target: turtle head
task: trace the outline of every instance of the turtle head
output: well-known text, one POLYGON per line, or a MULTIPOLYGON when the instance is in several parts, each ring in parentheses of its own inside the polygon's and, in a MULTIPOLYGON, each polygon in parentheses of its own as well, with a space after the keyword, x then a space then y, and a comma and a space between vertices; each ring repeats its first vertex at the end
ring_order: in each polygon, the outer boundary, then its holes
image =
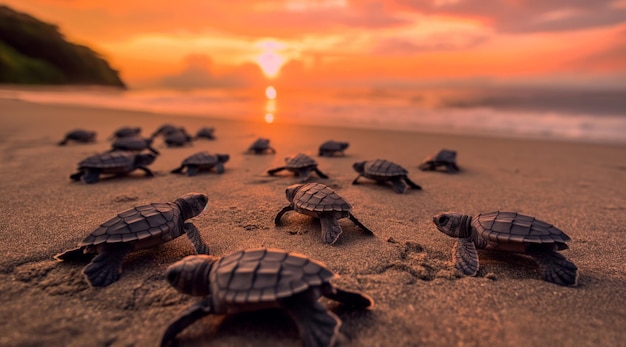
POLYGON ((452 212, 445 212, 436 215, 433 217, 433 221, 436 226, 438 230, 449 236, 457 238, 465 238, 470 236, 471 232, 470 221, 471 223, 471 217, 460 213, 452 212))
POLYGON ((198 215, 204 211, 208 206, 208 198, 207 194, 191 192, 193 193, 188 193, 180 197, 176 201, 180 207, 181 213, 184 220, 194 217, 198 215))
POLYGON ((216 156, 218 160, 218 162, 222 163, 226 163, 230 158, 229 154, 216 154, 216 156))
POLYGON ((303 185, 304 184, 295 184, 286 188, 285 193, 286 193, 286 197, 289 202, 293 202, 294 197, 297 192, 303 185))
POLYGON ((213 263, 218 259, 209 255, 192 255, 184 258, 169 266, 165 272, 165 276, 168 283, 177 290, 182 293, 195 296, 206 296, 210 294, 209 274, 213 263))
POLYGON ((365 168, 366 161, 361 161, 363 162, 355 162, 353 165, 354 170, 359 173, 361 174, 364 172, 365 168))
POLYGON ((143 154, 137 154, 135 157, 135 165, 138 166, 146 166, 151 164, 155 161, 156 157, 154 154, 150 153, 145 153, 143 154))

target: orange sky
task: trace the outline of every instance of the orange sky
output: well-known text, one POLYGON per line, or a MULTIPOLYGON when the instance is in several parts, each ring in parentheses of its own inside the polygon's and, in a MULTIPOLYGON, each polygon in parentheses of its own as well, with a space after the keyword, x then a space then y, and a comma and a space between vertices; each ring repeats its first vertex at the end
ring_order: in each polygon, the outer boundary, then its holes
POLYGON ((69 40, 92 47, 110 61, 130 87, 182 87, 241 86, 267 84, 268 79, 276 85, 302 86, 311 85, 359 85, 363 86, 472 84, 476 82, 496 84, 556 84, 601 87, 626 85, 626 0, 402 0, 380 1, 318 0, 234 0, 224 1, 184 0, 176 2, 161 0, 4 0, 5 5, 58 25, 69 40), (264 75, 258 65, 279 71, 275 77, 264 75))

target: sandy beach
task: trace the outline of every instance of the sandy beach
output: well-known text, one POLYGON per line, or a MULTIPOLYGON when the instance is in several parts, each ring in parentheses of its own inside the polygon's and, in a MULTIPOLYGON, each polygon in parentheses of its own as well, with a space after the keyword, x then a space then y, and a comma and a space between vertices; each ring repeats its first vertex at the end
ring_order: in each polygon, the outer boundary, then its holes
MULTIPOLYGON (((626 161, 626 147, 619 145, 483 137, 259 123, 70 106, 36 104, 0 98, 0 199, 3 210, 0 231, 0 346, 157 346, 167 324, 195 299, 177 292, 163 280, 167 266, 195 251, 185 236, 153 249, 131 253, 124 262, 122 278, 106 288, 90 288, 80 272, 84 265, 58 262, 52 256, 74 246, 100 224, 134 205, 170 201, 188 192, 201 192, 209 195, 209 208, 193 220, 215 256, 223 256, 245 248, 270 247, 298 252, 322 262, 339 275, 334 284, 366 292, 376 303, 372 311, 354 312, 322 299, 343 321, 339 346, 626 346, 626 161), (569 250, 562 251, 580 270, 580 286, 563 287, 543 281, 534 262, 524 256, 479 251, 482 266, 476 278, 456 276, 450 259, 454 240, 435 229, 431 216, 444 211, 459 211, 470 215, 495 210, 519 211, 555 225, 572 237, 569 250), (151 167, 156 177, 148 178, 138 171, 128 177, 109 179, 90 185, 68 179, 82 158, 110 149, 107 139, 120 126, 140 126, 146 136, 165 123, 174 123, 194 132, 204 126, 215 126, 217 139, 182 148, 167 148, 159 137, 154 144, 161 154, 151 167), (332 247, 321 242, 319 222, 293 212, 284 216, 282 227, 273 226, 276 213, 288 203, 283 190, 298 180, 285 172, 270 178, 265 170, 282 165, 286 156, 301 152, 313 156, 330 179, 311 178, 331 187, 353 205, 353 214, 376 235, 369 238, 347 219, 339 221, 345 231, 332 247), (404 166, 422 191, 410 190, 401 196, 387 186, 365 181, 352 186, 354 161, 384 158, 404 166), (203 150, 231 155, 224 174, 207 173, 192 177, 169 174, 185 157, 203 150), (442 148, 456 149, 462 173, 454 175, 417 170, 422 158, 442 148), (97 143, 56 146, 66 132, 74 128, 97 130, 97 143), (331 139, 351 142, 345 157, 318 158, 318 144, 331 139), (245 150, 258 137, 270 138, 276 155, 244 155, 245 150)), ((294 323, 280 311, 265 311, 228 316, 208 316, 179 334, 179 346, 302 346, 294 323)))

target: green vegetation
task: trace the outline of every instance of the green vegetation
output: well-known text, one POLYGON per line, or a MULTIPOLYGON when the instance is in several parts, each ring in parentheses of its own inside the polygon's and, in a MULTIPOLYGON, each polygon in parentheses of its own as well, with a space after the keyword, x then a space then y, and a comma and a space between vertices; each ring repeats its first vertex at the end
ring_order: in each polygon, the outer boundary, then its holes
POLYGON ((14 11, 8 7, 0 5, 0 83, 29 84, 86 84, 103 85, 125 87, 117 71, 111 68, 107 61, 102 58, 90 48, 68 42, 59 31, 57 26, 42 22, 26 14, 14 11))

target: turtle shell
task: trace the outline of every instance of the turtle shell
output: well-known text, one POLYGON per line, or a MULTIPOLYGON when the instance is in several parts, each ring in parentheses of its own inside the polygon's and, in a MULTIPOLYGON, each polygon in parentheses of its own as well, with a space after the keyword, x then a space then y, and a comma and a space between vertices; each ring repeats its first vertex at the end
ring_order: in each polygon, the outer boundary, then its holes
POLYGON ((251 150, 261 150, 268 149, 270 140, 268 139, 263 138, 259 138, 253 143, 252 144, 250 147, 251 150))
POLYGON ((95 131, 91 131, 80 129, 74 129, 66 134, 66 138, 69 139, 75 140, 81 142, 88 142, 93 141, 96 135, 95 131))
POLYGON ((105 243, 122 243, 135 242, 135 249, 146 248, 169 241, 181 235, 182 231, 179 227, 182 223, 181 214, 178 208, 175 204, 171 203, 155 203, 138 206, 123 212, 103 223, 82 241, 78 247, 96 246, 105 243))
POLYGON ((109 152, 95 155, 87 158, 79 162, 78 165, 79 169, 84 168, 115 169, 118 168, 130 168, 134 162, 136 154, 131 152, 119 151, 109 152))
POLYGON ((382 159, 377 159, 375 160, 371 160, 366 162, 364 166, 364 174, 370 176, 385 177, 406 176, 409 172, 401 166, 392 162, 382 159))
POLYGON ((428 156, 424 161, 425 162, 438 163, 456 163, 456 158, 457 152, 452 150, 448 150, 444 149, 436 153, 434 153, 428 156))
POLYGON ((297 169, 309 167, 313 167, 317 166, 317 162, 313 159, 305 154, 300 153, 296 155, 297 156, 286 158, 285 160, 286 164, 286 168, 291 169, 297 169))
POLYGON ((207 151, 199 152, 186 158, 182 163, 183 166, 190 165, 194 165, 204 167, 208 167, 213 166, 217 164, 218 160, 217 156, 209 154, 207 151))
POLYGON ((213 139, 215 138, 214 133, 215 129, 213 128, 204 127, 204 128, 199 129, 196 135, 196 137, 200 137, 209 139, 213 139))
POLYGON ((320 145, 319 150, 324 151, 340 151, 344 150, 349 146, 349 142, 341 142, 330 140, 329 140, 320 145))
POLYGON ((488 242, 487 248, 497 249, 504 248, 508 244, 547 244, 552 243, 557 245, 558 249, 567 249, 565 242, 571 241, 570 237, 561 230, 550 224, 532 217, 514 212, 506 212, 494 211, 496 212, 482 213, 477 215, 472 218, 471 224, 481 238, 488 242))
POLYGON ((145 149, 149 147, 152 143, 151 139, 145 139, 140 137, 132 136, 130 137, 123 137, 118 139, 112 143, 112 147, 115 148, 127 150, 133 150, 140 151, 145 149))
POLYGON ((306 211, 319 212, 345 212, 351 210, 351 205, 347 202, 332 189, 324 184, 316 183, 308 183, 302 185, 294 195, 293 202, 295 208, 306 211))
POLYGON ((298 254, 275 249, 252 249, 235 252, 214 262, 210 275, 211 292, 218 306, 226 304, 242 304, 272 302, 295 295, 313 287, 328 283, 335 275, 321 263, 298 254))

